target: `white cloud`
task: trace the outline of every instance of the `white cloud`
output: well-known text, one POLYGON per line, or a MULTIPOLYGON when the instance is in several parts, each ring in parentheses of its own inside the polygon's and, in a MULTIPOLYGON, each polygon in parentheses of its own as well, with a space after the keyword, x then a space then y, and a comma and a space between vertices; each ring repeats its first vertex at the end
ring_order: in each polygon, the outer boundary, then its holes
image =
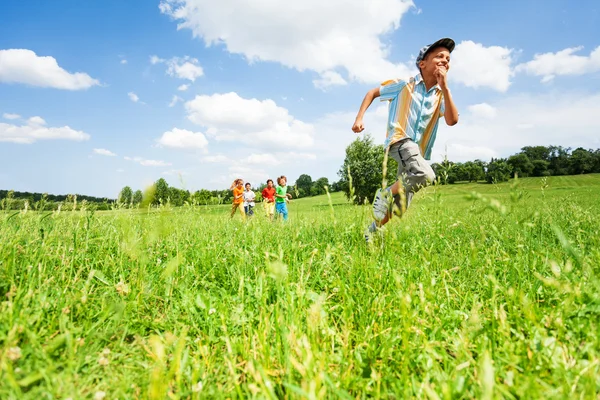
POLYGON ((136 94, 132 92, 128 92, 128 96, 132 102, 137 103, 139 101, 139 97, 136 94))
POLYGON ((0 142, 10 142, 24 144, 30 144, 40 140, 55 140, 60 139, 65 140, 82 141, 90 139, 90 135, 82 131, 77 131, 67 126, 54 128, 52 127, 45 127, 45 121, 39 117, 33 117, 28 120, 26 125, 16 125, 0 123, 0 142))
POLYGON ((4 119, 11 120, 19 119, 22 117, 18 114, 8 113, 4 113, 3 116, 4 119))
POLYGON ((109 150, 101 148, 94 148, 93 151, 94 154, 96 154, 105 156, 109 156, 113 157, 117 155, 116 154, 109 150))
MULTIPOLYGON (((188 80, 193 82, 198 78, 204 75, 203 68, 199 65, 199 61, 195 58, 187 56, 181 57, 174 57, 170 59, 163 59, 153 55, 150 60, 151 64, 165 63, 167 67, 166 73, 170 76, 188 80)), ((187 90, 188 86, 182 90, 187 90)), ((180 86, 181 89, 184 85, 180 86)))
POLYGON ((208 142, 205 136, 199 132, 193 132, 183 129, 174 128, 170 131, 164 132, 162 136, 156 142, 161 146, 174 148, 191 149, 196 149, 207 150, 208 142))
POLYGON ((169 103, 169 107, 174 107, 179 101, 183 101, 184 100, 180 97, 176 95, 175 94, 172 98, 171 102, 169 103))
POLYGON ((395 64, 388 59, 391 48, 384 40, 386 35, 399 28, 401 17, 414 6, 412 0, 381 0, 361 1, 331 0, 306 0, 302 2, 222 0, 218 2, 207 0, 162 0, 159 7, 162 13, 168 15, 178 22, 178 29, 190 29, 195 37, 201 38, 207 46, 223 45, 229 53, 244 55, 249 62, 260 61, 274 61, 300 71, 311 70, 323 75, 340 68, 346 71, 349 79, 367 83, 373 83, 389 77, 410 75, 412 69, 403 64, 395 64))
POLYGON ((180 91, 187 91, 189 89, 190 85, 188 84, 184 84, 180 85, 177 89, 180 91))
POLYGON ((555 76, 568 75, 581 75, 600 71, 600 46, 591 52, 589 56, 584 56, 573 54, 583 49, 583 46, 564 49, 555 53, 534 54, 534 59, 528 62, 521 64, 516 67, 516 72, 524 72, 530 75, 538 76, 542 77, 542 82, 546 83, 554 79, 555 76))
POLYGON ((469 109, 464 113, 456 126, 449 127, 441 122, 436 143, 433 150, 432 160, 442 160, 447 147, 449 160, 464 161, 479 158, 489 162, 489 157, 505 157, 518 151, 522 146, 537 145, 560 145, 574 148, 578 147, 593 148, 600 147, 600 137, 597 133, 597 117, 600 113, 600 94, 589 95, 557 93, 556 94, 518 95, 505 97, 491 105, 495 110, 494 116, 469 109))
POLYGON ((341 85, 346 85, 347 81, 338 73, 334 71, 326 71, 321 74, 321 78, 313 81, 314 86, 319 89, 324 90, 330 86, 341 85))
POLYGON ((481 103, 479 104, 475 104, 467 107, 468 111, 475 116, 480 116, 486 118, 490 118, 490 119, 495 117, 497 113, 496 109, 492 106, 486 103, 481 103))
POLYGON ((500 92, 506 92, 511 84, 511 77, 515 74, 511 66, 513 50, 505 47, 495 46, 486 47, 481 44, 470 41, 463 41, 457 45, 452 54, 451 68, 448 77, 449 81, 456 81, 463 84, 468 87, 474 88, 487 87, 500 92))
POLYGON ((126 64, 129 62, 125 59, 123 59, 119 62, 122 64, 126 64))
POLYGON ((42 126, 46 125, 46 121, 42 118, 38 116, 35 116, 28 119, 28 125, 33 126, 42 126))
POLYGON ((159 167, 170 166, 173 164, 160 160, 144 159, 141 157, 131 157, 125 156, 124 159, 128 161, 133 161, 138 163, 143 166, 148 166, 159 167))
POLYGON ((46 87, 69 90, 78 90, 87 89, 93 86, 100 84, 98 80, 91 78, 88 74, 79 72, 75 73, 71 73, 60 67, 55 58, 48 56, 38 56, 33 51, 26 49, 10 49, 6 50, 0 50, 0 82, 11 83, 18 83, 41 87, 46 87))
POLYGON ((314 127, 291 116, 286 108, 280 107, 272 100, 245 99, 233 92, 222 94, 200 95, 185 104, 189 120, 207 128, 207 135, 214 138, 218 141, 241 142, 267 148, 284 148, 293 147, 307 148, 312 146, 314 142, 314 127))

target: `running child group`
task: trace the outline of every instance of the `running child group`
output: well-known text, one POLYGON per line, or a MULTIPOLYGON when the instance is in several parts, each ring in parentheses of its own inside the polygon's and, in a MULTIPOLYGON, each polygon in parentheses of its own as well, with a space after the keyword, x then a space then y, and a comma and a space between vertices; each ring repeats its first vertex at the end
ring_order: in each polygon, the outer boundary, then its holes
MULTIPOLYGON (((291 198, 291 194, 287 193, 287 179, 284 175, 277 178, 277 186, 274 186, 272 178, 267 180, 267 185, 261 193, 266 215, 269 219, 274 220, 275 214, 282 217, 284 221, 288 219, 288 215, 287 204, 291 198)), ((233 200, 231 214, 232 218, 238 208, 244 220, 247 216, 253 216, 256 196, 254 192, 251 188, 251 184, 247 182, 244 189, 244 180, 238 177, 232 184, 230 188, 233 192, 233 200)))
MULTIPOLYGON (((426 160, 430 159, 439 121, 442 117, 448 126, 458 124, 459 114, 448 86, 447 74, 450 69, 450 56, 455 47, 455 41, 449 38, 443 38, 421 48, 415 62, 419 73, 409 78, 387 80, 367 92, 362 102, 352 128, 356 134, 364 131, 363 117, 368 108, 376 98, 388 103, 388 116, 385 145, 386 153, 398 162, 397 179, 391 186, 377 190, 372 204, 374 221, 367 226, 364 235, 366 243, 373 243, 376 233, 381 233, 384 226, 395 214, 401 217, 410 205, 414 194, 422 188, 431 184, 435 179, 435 173, 426 160)), ((267 215, 273 217, 273 204, 277 213, 287 220, 287 209, 286 180, 284 176, 278 178, 278 188, 272 188, 272 180, 263 192, 267 215)), ((243 180, 237 179, 232 186, 234 193, 233 216, 237 208, 245 216, 240 204, 247 204, 246 213, 251 215, 254 202, 254 195, 248 185, 245 193, 242 188, 243 180)))

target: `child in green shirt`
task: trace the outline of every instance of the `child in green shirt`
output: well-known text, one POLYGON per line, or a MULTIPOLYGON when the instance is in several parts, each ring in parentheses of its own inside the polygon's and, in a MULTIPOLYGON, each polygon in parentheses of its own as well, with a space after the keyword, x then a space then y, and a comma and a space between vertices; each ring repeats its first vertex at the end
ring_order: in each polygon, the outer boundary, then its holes
POLYGON ((277 179, 277 183, 275 197, 275 206, 277 214, 281 214, 285 222, 288 218, 287 202, 292 198, 291 194, 287 194, 287 179, 285 176, 281 176, 277 179))

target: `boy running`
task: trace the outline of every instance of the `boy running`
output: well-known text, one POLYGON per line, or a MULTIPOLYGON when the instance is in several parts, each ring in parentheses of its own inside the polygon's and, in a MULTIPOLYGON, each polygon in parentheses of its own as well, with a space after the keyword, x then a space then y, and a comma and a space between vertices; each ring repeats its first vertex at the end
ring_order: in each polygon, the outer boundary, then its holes
POLYGON ((269 179, 267 181, 267 187, 263 188, 262 194, 266 215, 272 220, 274 216, 275 204, 275 197, 276 190, 273 185, 273 180, 269 179))
POLYGON ((254 214, 253 207, 254 209, 255 203, 255 194, 251 189, 251 185, 248 181, 245 185, 245 190, 243 194, 244 204, 244 210, 246 215, 251 216, 254 214))
POLYGON ((392 209, 394 201, 401 213, 409 206, 413 196, 419 189, 426 186, 435 180, 435 173, 425 160, 430 158, 436 135, 439 118, 444 117, 446 123, 451 126, 458 122, 459 115, 447 84, 447 73, 450 67, 450 53, 454 50, 455 42, 449 38, 443 38, 421 49, 416 60, 416 65, 420 73, 408 80, 396 79, 383 82, 380 87, 372 89, 366 94, 352 128, 357 133, 364 131, 363 120, 364 114, 375 98, 381 97, 381 101, 389 101, 389 111, 385 146, 390 156, 398 162, 398 180, 390 187, 378 190, 373 201, 373 214, 375 221, 369 226, 365 235, 367 242, 371 241, 371 235, 380 227, 386 224, 392 216, 392 209))
POLYGON ((284 176, 280 176, 277 180, 276 194, 275 195, 276 201, 275 206, 277 214, 281 214, 285 222, 288 218, 287 204, 288 198, 292 198, 291 194, 287 194, 287 178, 284 176))

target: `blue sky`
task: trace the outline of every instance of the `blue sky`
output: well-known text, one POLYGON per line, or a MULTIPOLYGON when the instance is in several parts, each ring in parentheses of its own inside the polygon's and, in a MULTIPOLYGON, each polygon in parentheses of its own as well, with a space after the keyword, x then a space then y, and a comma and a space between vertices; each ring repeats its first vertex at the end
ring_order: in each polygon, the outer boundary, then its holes
MULTIPOLYGON (((232 0, 82 1, 64 0, 55 2, 5 0, 0 3, 0 188, 51 193, 79 193, 114 198, 125 184, 140 190, 162 176, 171 184, 192 190, 224 188, 237 176, 255 184, 284 173, 292 183, 302 173, 336 180, 346 147, 356 136, 350 129, 364 93, 385 79, 416 74, 413 61, 420 47, 447 35, 458 44, 452 56, 449 84, 462 117, 455 127, 440 126, 431 161, 447 157, 459 161, 512 154, 524 145, 553 144, 574 147, 599 148, 600 80, 600 8, 595 0, 579 0, 576 8, 566 0, 536 1, 463 1, 452 6, 442 1, 369 0, 348 2, 344 0, 289 2, 280 0, 246 1, 232 0)), ((385 136, 385 105, 375 101, 365 119, 366 131, 380 144, 385 136)))

